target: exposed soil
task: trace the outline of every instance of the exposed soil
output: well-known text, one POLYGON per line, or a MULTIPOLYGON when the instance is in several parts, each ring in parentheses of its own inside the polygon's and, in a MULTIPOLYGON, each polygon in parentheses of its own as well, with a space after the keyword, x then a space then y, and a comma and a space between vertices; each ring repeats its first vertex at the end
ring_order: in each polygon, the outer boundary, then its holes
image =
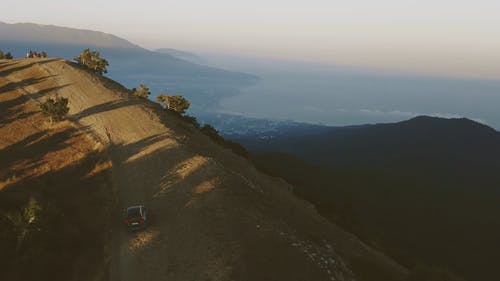
POLYGON ((52 88, 55 83, 46 77, 44 73, 32 67, 21 68, 27 72, 16 72, 22 65, 0 62, 0 72, 5 76, 0 76, 0 248, 2 269, 0 273, 0 280, 89 280, 96 278, 104 280, 109 278, 109 262, 106 258, 110 252, 108 246, 111 210, 107 202, 113 198, 111 176, 107 171, 111 164, 104 147, 70 121, 66 121, 55 124, 49 123, 41 113, 37 102, 24 87, 36 87, 41 91, 52 88), (23 209, 31 199, 35 199, 41 208, 33 222, 26 228, 20 223, 12 220, 12 214, 23 214, 23 209), (21 81, 11 75, 17 73, 24 75, 21 81), (25 229, 27 233, 22 241, 18 239, 25 229))
MULTIPOLYGON (((104 222, 99 224, 101 235, 87 238, 103 241, 93 253, 102 255, 95 258, 101 266, 82 275, 80 269, 88 267, 85 259, 58 261, 75 270, 59 279, 89 280, 89 273, 97 280, 356 280, 356 272, 352 272, 350 265, 353 260, 361 258, 393 274, 396 281, 405 279, 407 270, 381 254, 366 246, 355 237, 322 218, 311 205, 296 198, 284 181, 261 174, 246 160, 219 146, 192 126, 165 112, 157 104, 132 96, 130 91, 113 81, 96 75, 72 63, 57 59, 25 59, 0 62, 0 157, 0 199, 10 197, 17 189, 27 193, 29 180, 60 172, 70 167, 77 167, 86 173, 74 174, 73 181, 98 186, 102 191, 99 196, 87 197, 85 202, 92 206, 98 204, 104 222), (69 120, 56 125, 48 124, 38 110, 38 103, 55 94, 69 99, 69 120), (132 204, 144 204, 149 209, 150 223, 143 231, 127 232, 121 224, 120 210, 132 204)), ((72 204, 87 207, 79 204, 78 198, 73 198, 72 204)), ((44 272, 54 279, 60 277, 44 272)))

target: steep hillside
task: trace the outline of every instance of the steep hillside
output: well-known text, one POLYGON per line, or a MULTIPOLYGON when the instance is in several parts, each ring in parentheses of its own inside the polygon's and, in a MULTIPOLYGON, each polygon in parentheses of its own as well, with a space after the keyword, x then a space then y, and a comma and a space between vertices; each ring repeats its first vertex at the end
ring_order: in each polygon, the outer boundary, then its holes
POLYGON ((111 80, 91 73, 70 62, 60 59, 24 59, 0 62, 0 164, 1 264, 0 279, 13 280, 405 280, 408 271, 385 256, 362 243, 357 238, 319 216, 310 204, 296 198, 286 182, 259 173, 248 161, 215 144, 193 127, 161 109, 157 104, 132 96, 129 90, 111 80), (151 224, 143 231, 130 233, 125 231, 120 221, 120 209, 141 202, 150 209, 151 224), (56 124, 47 123, 38 109, 38 103, 55 94, 69 99, 69 120, 56 124))
POLYGON ((268 140, 245 140, 249 148, 262 152, 269 151, 289 153, 264 153, 254 157, 257 166, 274 175, 282 177, 297 187, 297 193, 315 204, 325 216, 351 230, 366 241, 381 248, 409 267, 423 263, 449 269, 471 280, 493 280, 497 277, 494 261, 500 259, 498 248, 493 246, 500 233, 500 221, 497 215, 500 211, 498 183, 500 179, 497 171, 500 166, 500 134, 491 128, 468 119, 442 119, 422 116, 404 122, 343 128, 337 128, 329 132, 293 137, 268 140))
POLYGON ((35 62, 0 61, 0 248, 2 269, 0 273, 0 280, 33 280, 68 279, 75 280, 106 279, 109 265, 105 257, 109 256, 110 229, 113 221, 111 216, 115 209, 115 198, 109 170, 111 163, 105 146, 89 134, 83 131, 83 127, 74 122, 65 121, 54 125, 48 124, 40 112, 37 100, 70 84, 59 84, 56 75, 51 76, 35 62))
POLYGON ((240 140, 252 150, 257 151, 274 151, 294 154, 312 163, 344 168, 352 168, 389 173, 393 171, 394 175, 410 177, 422 182, 431 181, 438 179, 447 183, 472 185, 477 183, 477 179, 481 179, 481 188, 496 188, 495 181, 491 181, 496 174, 496 169, 500 163, 500 133, 485 125, 464 118, 460 119, 449 119, 421 116, 407 121, 390 124, 384 124, 338 128, 327 132, 305 136, 277 138, 270 140, 260 140, 246 139, 240 140), (451 177, 442 175, 454 175, 451 177))

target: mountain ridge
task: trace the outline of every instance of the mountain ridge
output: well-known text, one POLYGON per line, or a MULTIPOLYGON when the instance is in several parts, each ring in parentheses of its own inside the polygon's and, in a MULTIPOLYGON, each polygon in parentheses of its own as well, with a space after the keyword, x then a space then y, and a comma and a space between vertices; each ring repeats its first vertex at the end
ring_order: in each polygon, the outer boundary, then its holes
POLYGON ((238 139, 241 143, 254 153, 253 159, 257 167, 275 176, 281 177, 297 187, 296 193, 316 206, 323 215, 349 229, 372 245, 377 245, 406 266, 411 268, 423 263, 448 269, 470 280, 492 280, 496 278, 495 265, 490 261, 499 259, 497 250, 492 248, 494 239, 500 234, 500 224, 496 215, 500 210, 498 203, 500 177, 497 170, 500 165, 500 133, 489 126, 464 118, 449 119, 425 116, 420 116, 402 122, 338 128, 319 134, 270 139, 238 139))
POLYGON ((340 127, 324 132, 320 135, 301 136, 296 138, 292 136, 286 138, 260 141, 249 139, 238 139, 248 146, 249 150, 260 151, 270 151, 291 152, 318 164, 328 164, 332 165, 350 163, 348 154, 355 154, 361 156, 362 151, 369 153, 363 156, 368 159, 364 162, 369 163, 370 155, 381 154, 376 151, 382 149, 390 155, 396 154, 394 145, 404 146, 408 149, 399 151, 401 153, 411 153, 416 146, 430 145, 439 146, 445 151, 447 145, 452 143, 456 146, 467 146, 471 142, 476 143, 474 149, 482 150, 481 144, 485 142, 491 146, 497 143, 500 133, 488 126, 466 118, 444 118, 424 116, 420 116, 404 121, 398 122, 356 126, 340 127), (331 153, 335 153, 336 157, 322 157, 319 151, 328 148, 331 153), (294 151, 295 145, 301 145, 302 149, 294 151), (314 155, 315 159, 310 157, 314 155), (438 136, 442 138, 434 138, 438 136))
POLYGON ((0 60, 0 158, 4 160, 0 165, 0 212, 8 214, 20 212, 34 200, 42 207, 36 211, 35 225, 42 231, 30 230, 21 246, 16 250, 17 228, 11 226, 14 221, 0 219, 0 247, 6 254, 1 257, 6 269, 0 272, 0 277, 45 280, 87 280, 91 279, 106 280, 197 280, 201 279, 224 280, 369 280, 363 270, 379 271, 395 280, 404 280, 409 271, 317 214, 313 206, 291 194, 292 187, 281 180, 261 174, 248 161, 217 145, 197 129, 151 101, 133 96, 131 91, 109 78, 97 75, 73 63, 60 58, 0 60), (143 202, 149 208, 150 226, 142 232, 126 233, 120 224, 120 208, 143 202), (67 121, 56 124, 46 122, 37 105, 48 97, 56 95, 69 99, 70 110, 67 121), (53 271, 62 273, 56 277, 49 273, 53 271), (31 270, 23 270, 29 265, 31 270))
POLYGON ((19 23, 9 24, 4 22, 0 22, 0 33, 2 36, 2 40, 25 41, 31 42, 35 41, 48 43, 53 42, 57 42, 72 45, 85 45, 92 41, 92 45, 98 47, 109 47, 132 48, 142 48, 137 45, 132 43, 127 40, 109 33, 85 29, 80 29, 53 25, 49 25, 30 23, 19 23))
POLYGON ((194 53, 181 50, 177 49, 167 48, 159 48, 154 50, 155 52, 167 54, 171 55, 175 57, 189 61, 200 64, 206 64, 202 58, 196 54, 194 53))

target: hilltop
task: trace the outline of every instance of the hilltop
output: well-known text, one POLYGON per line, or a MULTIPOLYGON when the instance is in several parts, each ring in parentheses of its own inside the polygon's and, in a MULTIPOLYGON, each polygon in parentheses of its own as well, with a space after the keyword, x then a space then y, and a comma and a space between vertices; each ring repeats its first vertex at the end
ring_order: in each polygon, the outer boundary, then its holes
POLYGON ((495 241, 500 235, 500 223, 497 215, 500 211, 498 201, 500 177, 497 170, 500 165, 500 133, 488 126, 465 118, 448 119, 424 116, 419 116, 406 121, 394 123, 332 128, 326 131, 302 135, 288 135, 271 139, 247 138, 240 141, 255 153, 254 161, 259 168, 273 175, 282 177, 296 187, 295 192, 315 205, 323 215, 351 230, 365 241, 389 254, 405 265, 411 268, 423 263, 453 271, 469 280, 495 280, 497 275, 495 263, 500 257, 495 241))
POLYGON ((0 203, 1 221, 0 244, 2 269, 0 279, 50 280, 405 280, 409 271, 383 254, 370 248, 353 235, 320 216, 312 205, 294 196, 291 186, 282 180, 265 175, 255 169, 249 161, 214 143, 197 129, 150 101, 133 96, 130 90, 107 78, 92 73, 66 60, 50 58, 0 61, 0 203), (144 203, 150 209, 151 225, 142 232, 127 233, 120 223, 121 208, 137 203, 144 203), (69 100, 69 120, 55 124, 48 123, 39 110, 40 102, 56 94, 69 100), (32 218, 23 223, 25 216, 32 218))

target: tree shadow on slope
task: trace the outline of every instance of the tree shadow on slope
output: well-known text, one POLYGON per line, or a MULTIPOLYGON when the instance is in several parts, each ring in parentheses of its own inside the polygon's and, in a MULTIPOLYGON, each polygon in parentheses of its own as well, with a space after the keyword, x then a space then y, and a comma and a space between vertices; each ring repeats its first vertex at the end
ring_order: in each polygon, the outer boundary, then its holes
POLYGON ((145 150, 146 148, 170 138, 171 136, 165 133, 166 134, 156 134, 142 139, 135 142, 124 145, 115 145, 111 146, 111 150, 119 150, 122 152, 118 156, 117 160, 122 162, 145 150))
MULTIPOLYGON (((156 135, 128 145, 117 145, 112 148, 112 153, 120 155, 116 159, 118 163, 114 170, 118 192, 127 193, 120 203, 126 207, 128 203, 140 202, 148 207, 151 220, 147 231, 157 233, 153 238, 133 247, 135 252, 148 251, 142 263, 150 267, 144 267, 139 264, 130 265, 141 272, 141 278, 154 280, 155 274, 150 268, 157 268, 161 260, 162 275, 173 280, 281 280, 323 280, 326 276, 301 252, 282 239, 275 227, 259 229, 259 224, 269 222, 269 215, 276 221, 278 216, 290 222, 294 216, 287 207, 273 205, 279 203, 273 195, 264 196, 251 188, 244 176, 233 174, 212 158, 201 156, 189 148, 166 147, 139 157, 133 157, 165 139, 165 135, 156 135), (277 208, 287 209, 276 213, 277 208), (291 263, 296 270, 290 269, 291 263)), ((213 144, 214 151, 206 151, 207 155, 220 153, 220 149, 213 144)), ((135 235, 131 234, 127 243, 133 243, 135 235)), ((186 128, 178 128, 178 133, 186 128)), ((132 279, 137 276, 126 275, 132 279)))
MULTIPOLYGON (((0 280, 108 280, 106 259, 110 211, 114 204, 106 152, 90 152, 82 159, 58 169, 13 183, 0 191, 0 262, 2 266, 0 273, 0 280), (29 221, 11 219, 25 217, 29 202, 34 200, 39 207, 32 215, 29 221)), ((58 148, 68 145, 64 142, 74 132, 70 130, 48 139, 39 140, 44 131, 31 136, 19 144, 8 148, 8 152, 2 151, 2 161, 5 154, 15 157, 22 154, 28 158, 30 152, 37 151, 35 158, 51 151, 54 147, 58 148)), ((6 163, 1 161, 3 170, 12 160, 6 163)))
MULTIPOLYGON (((64 61, 69 65, 70 65, 75 68, 81 70, 90 74, 95 78, 93 79, 98 79, 102 84, 103 86, 112 91, 125 92, 132 94, 132 90, 128 89, 121 84, 103 75, 96 74, 94 71, 83 65, 72 61, 64 61)), ((121 96, 124 97, 124 95, 121 96)))
POLYGON ((24 106, 29 99, 36 99, 48 93, 56 91, 69 85, 70 84, 42 89, 36 93, 26 94, 22 94, 22 87, 27 87, 41 83, 52 77, 57 76, 56 74, 37 78, 30 78, 17 82, 10 82, 0 87, 0 94, 18 90, 18 91, 11 94, 14 98, 8 99, 8 95, 0 99, 0 127, 2 127, 22 119, 35 115, 39 111, 35 110, 28 111, 29 109, 25 106, 24 106))
POLYGON ((21 95, 20 95, 16 97, 16 98, 0 102, 0 109, 2 113, 1 115, 6 115, 11 114, 14 112, 20 112, 23 110, 16 110, 16 106, 17 107, 24 104, 24 103, 28 101, 28 100, 25 96, 21 95))
POLYGON ((0 128, 1 128, 19 120, 26 119, 38 113, 38 111, 25 112, 22 110, 17 110, 13 112, 11 112, 11 115, 13 115, 13 117, 5 118, 0 118, 0 128))
POLYGON ((70 83, 62 85, 46 88, 34 93, 26 94, 24 96, 30 99, 37 99, 43 96, 48 93, 53 92, 55 92, 61 89, 71 85, 73 83, 70 83))
POLYGON ((46 94, 51 92, 55 92, 70 85, 71 84, 66 84, 64 85, 46 88, 34 93, 20 95, 16 98, 0 102, 0 110, 5 113, 10 113, 9 111, 22 104, 23 104, 30 99, 37 99, 45 95, 46 94))
POLYGON ((56 76, 58 75, 47 75, 49 76, 45 76, 37 78, 29 78, 22 80, 18 82, 9 82, 3 86, 0 87, 0 94, 10 91, 20 88, 24 87, 29 86, 43 82, 52 77, 56 76))
POLYGON ((94 114, 101 113, 121 108, 134 105, 141 104, 142 102, 136 99, 131 99, 127 100, 123 100, 113 101, 107 102, 93 106, 89 108, 85 109, 78 113, 73 115, 71 118, 76 120, 84 118, 90 116, 94 114))
MULTIPOLYGON (((138 175, 128 175, 124 180, 132 180, 131 184, 142 183, 143 187, 151 184, 152 190, 146 191, 146 195, 154 194, 154 184, 158 184, 161 172, 174 167, 177 162, 182 160, 174 148, 157 149, 132 161, 126 161, 131 157, 166 139, 168 135, 155 135, 128 145, 115 145, 107 151, 88 153, 84 158, 66 165, 62 168, 25 178, 8 185, 0 191, 0 262, 4 268, 0 273, 0 280, 109 280, 109 232, 112 224, 119 224, 117 200, 113 191, 114 187, 120 188, 120 181, 111 183, 111 163, 108 156, 119 152, 116 165, 128 172, 136 171, 138 175), (33 223, 25 223, 11 219, 15 215, 23 217, 32 199, 41 207, 35 214, 33 223)), ((4 172, 20 161, 27 161, 16 173, 28 173, 47 164, 42 158, 51 152, 54 157, 65 158, 61 151, 74 145, 69 139, 85 140, 80 130, 69 128, 59 132, 46 130, 35 133, 12 145, 0 150, 0 170, 4 172)), ((70 149, 63 153, 71 153, 70 149)))
POLYGON ((153 195, 157 192, 157 188, 160 184, 165 172, 174 169, 178 164, 188 160, 188 156, 181 152, 173 136, 169 134, 156 134, 129 144, 116 144, 111 146, 109 150, 114 162, 114 169, 117 179, 117 189, 122 190, 124 195, 122 204, 131 204, 130 200, 135 200, 148 203, 153 201, 153 195), (133 198, 130 198, 130 193, 134 194, 133 198), (167 142, 172 138, 172 143, 167 142))
MULTIPOLYGON (((169 134, 152 136, 127 145, 115 145, 109 150, 114 160, 113 176, 122 208, 135 204, 144 204, 148 209, 148 217, 149 223, 145 233, 156 233, 154 238, 144 240, 138 244, 134 242, 139 234, 125 234, 123 243, 133 249, 125 255, 132 255, 124 260, 131 260, 137 253, 144 261, 140 263, 130 263, 122 273, 133 279, 155 280, 159 274, 173 280, 205 280, 214 268, 213 262, 232 255, 223 251, 231 251, 230 247, 221 247, 220 245, 230 245, 233 230, 231 225, 227 225, 226 213, 231 213, 226 205, 232 200, 223 200, 219 196, 227 193, 219 191, 225 190, 223 180, 224 174, 213 161, 181 147, 182 144, 169 145, 168 138, 173 137, 169 134)), ((224 265, 220 264, 222 268, 231 262, 227 261, 224 265)), ((118 230, 123 231, 123 225, 118 230)))
POLYGON ((39 64, 43 64, 59 60, 60 59, 45 59, 43 60, 38 60, 28 63, 23 64, 24 60, 18 60, 12 63, 6 64, 8 65, 3 65, 0 69, 0 76, 6 76, 18 71, 20 71, 31 67, 34 65, 39 64), (18 66, 15 65, 20 65, 18 66))
POLYGON ((49 153, 56 153, 72 145, 68 140, 72 138, 76 138, 81 137, 82 133, 78 130, 74 128, 69 128, 65 130, 54 132, 50 130, 45 130, 35 133, 12 145, 6 147, 0 150, 0 159, 3 159, 0 163, 0 179, 4 179, 12 177, 18 177, 22 175, 30 175, 30 171, 34 171, 47 164, 42 160, 49 153), (22 163, 22 167, 16 167, 16 163, 22 163))

